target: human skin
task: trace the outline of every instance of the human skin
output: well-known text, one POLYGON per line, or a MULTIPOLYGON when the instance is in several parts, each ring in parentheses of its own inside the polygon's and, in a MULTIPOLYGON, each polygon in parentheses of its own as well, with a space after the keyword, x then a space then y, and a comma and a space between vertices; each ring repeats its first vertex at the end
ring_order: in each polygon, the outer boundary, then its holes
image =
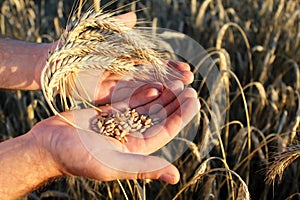
MULTIPOLYGON (((50 43, 32 43, 8 39, 0 39, 0 84, 1 88, 11 89, 32 90, 37 90, 41 89, 40 79, 42 70, 45 65, 48 53, 54 49, 58 42, 50 43)), ((101 77, 97 78, 96 83, 98 84, 97 89, 98 91, 95 97, 99 103, 109 103, 111 99, 110 98, 111 92, 118 83, 121 88, 123 83, 125 83, 124 87, 128 87, 128 82, 121 82, 119 81, 123 77, 106 71, 101 74, 101 77)), ((190 84, 193 80, 193 75, 191 72, 188 64, 182 62, 166 61, 168 66, 174 69, 173 71, 177 71, 184 84, 190 84)), ((136 15, 133 13, 127 13, 116 17, 118 18, 131 27, 136 23, 136 15)))
MULTIPOLYGON (((99 91, 94 96, 95 101, 103 104, 112 102, 112 92, 118 84, 118 94, 131 94, 118 99, 113 103, 117 108, 126 105, 132 108, 136 108, 140 113, 147 113, 155 105, 160 104, 161 108, 154 113, 164 121, 152 128, 143 135, 139 135, 128 137, 128 143, 122 144, 114 139, 91 133, 86 130, 76 129, 56 115, 38 123, 27 133, 18 137, 0 143, 0 195, 2 199, 14 199, 29 192, 50 179, 65 175, 86 177, 104 181, 119 179, 160 179, 172 184, 178 183, 179 173, 175 166, 160 158, 147 155, 167 144, 198 111, 200 107, 196 92, 192 89, 182 86, 193 81, 193 76, 186 63, 166 61, 182 75, 179 81, 173 81, 166 87, 162 87, 161 83, 139 84, 124 81, 120 81, 121 77, 105 71, 97 85, 99 91), (89 147, 95 145, 95 141, 101 151, 119 160, 116 166, 107 166, 103 161, 108 157, 90 152, 89 147), (129 164, 137 167, 130 169, 124 169, 123 166, 129 166, 129 164)), ((48 51, 54 48, 53 44, 38 44, 6 39, 0 39, 0 88, 10 89, 33 90, 41 89, 40 80, 41 71, 45 63, 48 51)), ((96 115, 95 111, 90 109, 81 110, 62 113, 64 117, 73 122, 87 128, 89 118, 96 115)), ((135 24, 135 16, 132 12, 118 17, 131 27, 135 24)), ((111 106, 102 106, 101 110, 110 112, 111 106)))
MULTIPOLYGON (((173 90, 168 89, 164 90, 156 99, 145 104, 146 99, 151 100, 156 96, 149 90, 144 90, 144 103, 134 108, 141 113, 148 113, 151 107, 159 102, 162 108, 154 113, 158 116, 162 118, 162 122, 147 130, 143 135, 139 134, 128 137, 128 142, 123 144, 113 138, 111 138, 86 131, 89 126, 89 118, 96 116, 96 111, 91 109, 78 110, 61 113, 64 117, 84 128, 84 130, 74 128, 57 115, 44 120, 37 124, 27 133, 21 136, 0 143, 0 163, 1 167, 0 186, 0 196, 4 199, 13 199, 29 192, 48 180, 64 175, 75 176, 81 176, 103 181, 109 181, 117 179, 160 179, 174 185, 179 181, 179 173, 176 167, 161 158, 148 155, 168 143, 192 118, 198 111, 200 107, 196 92, 192 89, 188 88, 183 88, 180 83, 176 83, 173 90), (99 153, 91 152, 95 144, 99 153), (118 162, 106 162, 112 158, 118 162), (161 113, 166 113, 165 117, 161 113)), ((99 108, 103 111, 108 112, 111 108, 109 105, 99 108)), ((139 95, 134 95, 130 98, 135 102, 139 95)))
MULTIPOLYGON (((42 70, 45 65, 48 54, 50 51, 54 50, 57 44, 57 41, 52 43, 33 43, 21 41, 0 38, 0 84, 1 88, 11 89, 32 90, 37 90, 41 89, 40 79, 42 70)), ((129 27, 133 27, 137 21, 135 13, 130 12, 116 17, 118 18, 129 27)), ((109 75, 105 75, 105 79, 109 79, 109 75)))

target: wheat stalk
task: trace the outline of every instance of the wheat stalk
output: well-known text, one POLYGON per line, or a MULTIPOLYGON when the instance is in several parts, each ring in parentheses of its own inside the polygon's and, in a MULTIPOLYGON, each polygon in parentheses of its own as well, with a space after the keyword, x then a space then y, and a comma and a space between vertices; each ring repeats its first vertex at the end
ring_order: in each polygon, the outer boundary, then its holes
POLYGON ((59 115, 59 110, 55 100, 56 95, 59 93, 61 97, 61 103, 64 111, 71 109, 77 106, 79 101, 91 106, 91 102, 79 94, 75 79, 79 72, 87 70, 94 70, 102 72, 106 70, 119 75, 132 75, 138 73, 138 77, 143 80, 151 79, 155 78, 161 81, 165 78, 168 72, 156 48, 154 41, 149 39, 149 35, 141 30, 128 27, 116 18, 113 17, 113 13, 105 13, 101 10, 99 11, 89 10, 79 18, 73 20, 67 25, 66 29, 62 34, 54 51, 50 52, 41 76, 41 84, 44 95, 51 109, 54 113, 59 115), (142 66, 138 64, 148 64, 142 66))

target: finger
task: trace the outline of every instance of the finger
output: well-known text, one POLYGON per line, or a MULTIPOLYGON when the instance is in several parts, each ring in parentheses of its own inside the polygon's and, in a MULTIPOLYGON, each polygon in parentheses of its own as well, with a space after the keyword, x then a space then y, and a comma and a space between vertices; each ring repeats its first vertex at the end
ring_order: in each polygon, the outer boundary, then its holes
POLYGON ((133 12, 129 12, 118 16, 115 17, 117 18, 124 23, 129 27, 131 28, 134 27, 137 21, 137 17, 135 13, 133 12))
POLYGON ((177 80, 171 83, 169 83, 167 87, 161 94, 158 98, 151 102, 142 106, 136 108, 137 111, 141 114, 149 114, 158 112, 161 108, 168 104, 176 98, 182 91, 184 87, 182 82, 177 80))
POLYGON ((180 71, 190 71, 191 69, 190 70, 190 65, 188 63, 184 62, 176 61, 168 60, 167 63, 167 65, 180 71))
MULTIPOLYGON (((123 100, 125 100, 130 96, 132 96, 133 92, 147 84, 145 82, 135 81, 127 81, 121 80, 122 78, 121 76, 117 76, 113 74, 112 74, 108 77, 101 78, 105 80, 101 81, 99 81, 98 86, 95 93, 94 98, 95 103, 99 103, 103 102, 113 104, 111 103, 119 102, 123 100), (104 90, 103 92, 103 88, 105 88, 104 90), (106 78, 107 80, 104 79, 106 78)), ((161 83, 156 82, 154 83, 150 83, 154 85, 145 88, 143 89, 147 89, 152 87, 157 89, 160 91, 163 87, 161 83)), ((148 91, 149 95, 150 95, 151 91, 150 94, 148 91)))
POLYGON ((138 83, 136 82, 130 82, 126 81, 124 82, 120 82, 118 86, 114 89, 112 96, 111 103, 115 103, 119 102, 124 101, 128 102, 130 99, 130 107, 134 107, 148 103, 147 98, 149 98, 152 96, 157 97, 158 94, 163 91, 163 86, 161 83, 157 82, 147 84, 143 82, 138 83))
POLYGON ((158 82, 155 83, 147 84, 137 89, 134 93, 132 97, 130 97, 129 102, 129 106, 130 108, 134 108, 145 105, 146 104, 154 100, 162 93, 163 89, 164 88, 162 84, 158 82))
MULTIPOLYGON (((89 163, 88 170, 93 174, 87 175, 91 178, 97 179, 105 181, 109 181, 119 179, 128 179, 132 180, 141 179, 160 179, 166 182, 171 184, 175 184, 179 181, 180 175, 176 167, 165 160, 161 158, 153 156, 149 156, 134 154, 123 153, 115 151, 116 152, 111 152, 109 157, 112 158, 110 163, 103 163, 107 167, 103 169, 103 165, 99 168, 99 162, 93 162, 89 163)), ((104 160, 101 161, 101 165, 104 160)))
POLYGON ((190 70, 190 65, 184 62, 174 61, 169 60, 166 64, 172 70, 168 76, 167 78, 170 80, 178 79, 182 81, 183 81, 184 84, 188 84, 192 83, 194 79, 194 75, 193 74, 190 70))
MULTIPOLYGON (((92 127, 91 126, 96 118, 98 114, 99 111, 98 111, 93 108, 90 108, 86 109, 79 109, 66 112, 62 113, 63 115, 64 116, 68 118, 73 123, 78 127, 83 130, 91 130, 92 127)), ((102 110, 103 112, 108 111, 109 108, 106 109, 108 110, 102 110)))
POLYGON ((151 118, 153 118, 160 119, 161 121, 165 119, 172 114, 178 109, 183 109, 179 106, 181 106, 187 98, 195 98, 195 90, 191 88, 186 88, 184 91, 179 94, 177 98, 176 98, 168 104, 166 105, 162 108, 156 113, 151 114, 151 118))
POLYGON ((134 133, 128 136, 128 142, 126 146, 130 152, 135 152, 148 154, 153 152, 159 149, 166 144, 177 135, 182 128, 187 125, 188 122, 191 121, 194 116, 199 112, 200 106, 199 100, 196 98, 196 94, 190 94, 195 97, 189 97, 181 99, 184 102, 180 102, 180 107, 174 112, 165 120, 159 124, 156 125, 148 129, 144 134, 138 133, 134 133))
POLYGON ((143 105, 153 101, 154 100, 159 97, 163 90, 163 86, 161 83, 157 82, 156 83, 146 84, 145 84, 141 86, 137 86, 134 88, 123 88, 114 92, 113 96, 112 94, 111 104, 114 109, 121 111, 125 111, 128 107, 131 108, 135 108, 143 105))
POLYGON ((141 106, 152 101, 157 98, 160 94, 164 86, 160 83, 152 83, 150 84, 146 84, 135 90, 134 88, 129 88, 129 90, 125 93, 126 95, 125 99, 120 99, 120 101, 109 105, 99 107, 99 109, 97 112, 94 108, 89 109, 75 110, 72 112, 67 112, 63 114, 66 117, 74 123, 75 125, 84 129, 91 129, 90 124, 95 120, 98 111, 111 113, 112 112, 124 112, 128 107, 133 108, 137 106, 141 106), (81 119, 86 119, 84 120, 81 119))
POLYGON ((80 149, 77 158, 82 162, 76 162, 76 160, 72 166, 72 171, 68 170, 70 174, 78 175, 105 181, 120 179, 161 179, 171 184, 178 183, 180 175, 176 167, 172 165, 167 161, 159 157, 128 153, 129 152, 123 152, 123 146, 117 141, 112 142, 109 137, 107 137, 83 131, 78 131, 78 138, 81 141, 77 141, 78 145, 75 147, 80 149))

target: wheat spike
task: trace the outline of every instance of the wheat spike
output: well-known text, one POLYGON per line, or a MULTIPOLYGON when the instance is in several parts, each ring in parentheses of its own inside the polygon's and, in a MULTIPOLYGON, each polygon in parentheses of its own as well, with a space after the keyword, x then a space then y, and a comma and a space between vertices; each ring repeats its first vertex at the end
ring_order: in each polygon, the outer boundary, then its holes
POLYGON ((280 182, 282 179, 285 169, 293 162, 298 158, 300 157, 300 145, 298 144, 287 148, 286 151, 282 152, 282 153, 275 156, 275 159, 271 166, 269 168, 266 175, 266 182, 270 184, 270 183, 274 182, 277 176, 278 176, 278 181, 280 182))
POLYGON ((55 114, 59 113, 55 100, 55 96, 60 93, 63 110, 68 110, 76 106, 78 98, 83 102, 88 100, 79 95, 75 81, 77 74, 82 71, 89 70, 96 70, 102 72, 106 70, 121 75, 128 75, 137 73, 140 79, 152 79, 164 80, 168 72, 156 49, 154 42, 149 39, 149 35, 138 29, 130 28, 116 18, 113 17, 113 13, 105 13, 101 10, 97 12, 93 10, 89 10, 79 18, 75 19, 68 24, 65 31, 62 34, 55 50, 50 52, 45 66, 42 72, 41 79, 42 90, 48 103, 55 114), (77 99, 71 97, 73 93, 77 94, 77 99), (142 67, 139 64, 150 64, 142 67))

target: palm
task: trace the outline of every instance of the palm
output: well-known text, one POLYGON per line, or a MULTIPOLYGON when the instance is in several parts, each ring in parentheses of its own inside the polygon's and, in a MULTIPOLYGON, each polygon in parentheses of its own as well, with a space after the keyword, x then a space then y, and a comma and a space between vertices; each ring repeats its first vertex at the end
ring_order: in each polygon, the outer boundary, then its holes
MULTIPOLYGON (((105 181, 120 179, 143 179, 148 178, 155 179, 159 178, 173 184, 178 182, 179 178, 179 172, 175 167, 162 158, 146 155, 155 151, 163 146, 176 136, 181 129, 199 110, 199 103, 196 92, 191 89, 183 89, 183 84, 190 84, 193 80, 193 75, 189 70, 189 66, 183 63, 175 62, 170 62, 168 66, 174 67, 180 74, 180 81, 175 81, 172 75, 166 79, 174 81, 173 86, 166 90, 160 83, 148 84, 139 82, 127 81, 121 81, 122 77, 113 74, 106 71, 101 74, 95 75, 88 72, 79 75, 78 80, 83 83, 84 95, 88 95, 91 99, 97 103, 103 104, 110 103, 110 106, 102 106, 100 109, 105 112, 109 112, 113 109, 123 109, 127 107, 135 108, 140 113, 147 113, 151 112, 153 117, 157 117, 162 121, 149 129, 144 134, 134 133, 128 137, 128 142, 123 144, 113 138, 97 134, 91 130, 91 122, 97 114, 96 110, 90 109, 77 110, 61 113, 65 118, 82 128, 78 129, 71 126, 61 118, 56 116, 47 119, 41 122, 33 128, 32 134, 39 134, 40 148, 45 148, 51 155, 54 162, 54 166, 59 170, 68 175, 82 176, 105 181), (161 105, 154 110, 154 105, 161 105)), ((118 17, 122 20, 130 27, 134 26, 136 21, 136 17, 134 13, 129 13, 118 17)))
MULTIPOLYGON (((91 131, 91 121, 98 113, 92 109, 79 110, 63 113, 65 117, 83 129, 76 129, 70 126, 59 118, 55 117, 48 119, 37 127, 43 127, 43 132, 48 133, 53 133, 46 137, 50 142, 47 146, 63 172, 67 174, 77 175, 104 180, 108 180, 128 178, 140 178, 135 174, 147 173, 151 171, 157 171, 158 178, 162 168, 173 173, 178 174, 176 168, 161 158, 151 156, 143 156, 151 153, 157 150, 173 139, 185 124, 198 112, 199 106, 195 91, 191 89, 183 89, 182 82, 178 81, 169 89, 164 90, 159 97, 144 104, 135 105, 135 109, 140 113, 147 113, 151 110, 152 115, 161 119, 160 123, 148 129, 144 134, 136 133, 128 137, 128 142, 123 144, 115 139, 97 134, 91 131), (157 110, 152 108, 156 105, 161 105, 157 110), (45 132, 45 127, 50 130, 45 132), (46 122, 47 126, 43 126, 46 122)), ((113 109, 123 109, 126 104, 123 102, 118 102, 113 109)), ((111 112, 112 106, 104 106, 99 108, 104 112, 111 112)), ((134 94, 131 98, 134 100, 138 96, 134 94)))

